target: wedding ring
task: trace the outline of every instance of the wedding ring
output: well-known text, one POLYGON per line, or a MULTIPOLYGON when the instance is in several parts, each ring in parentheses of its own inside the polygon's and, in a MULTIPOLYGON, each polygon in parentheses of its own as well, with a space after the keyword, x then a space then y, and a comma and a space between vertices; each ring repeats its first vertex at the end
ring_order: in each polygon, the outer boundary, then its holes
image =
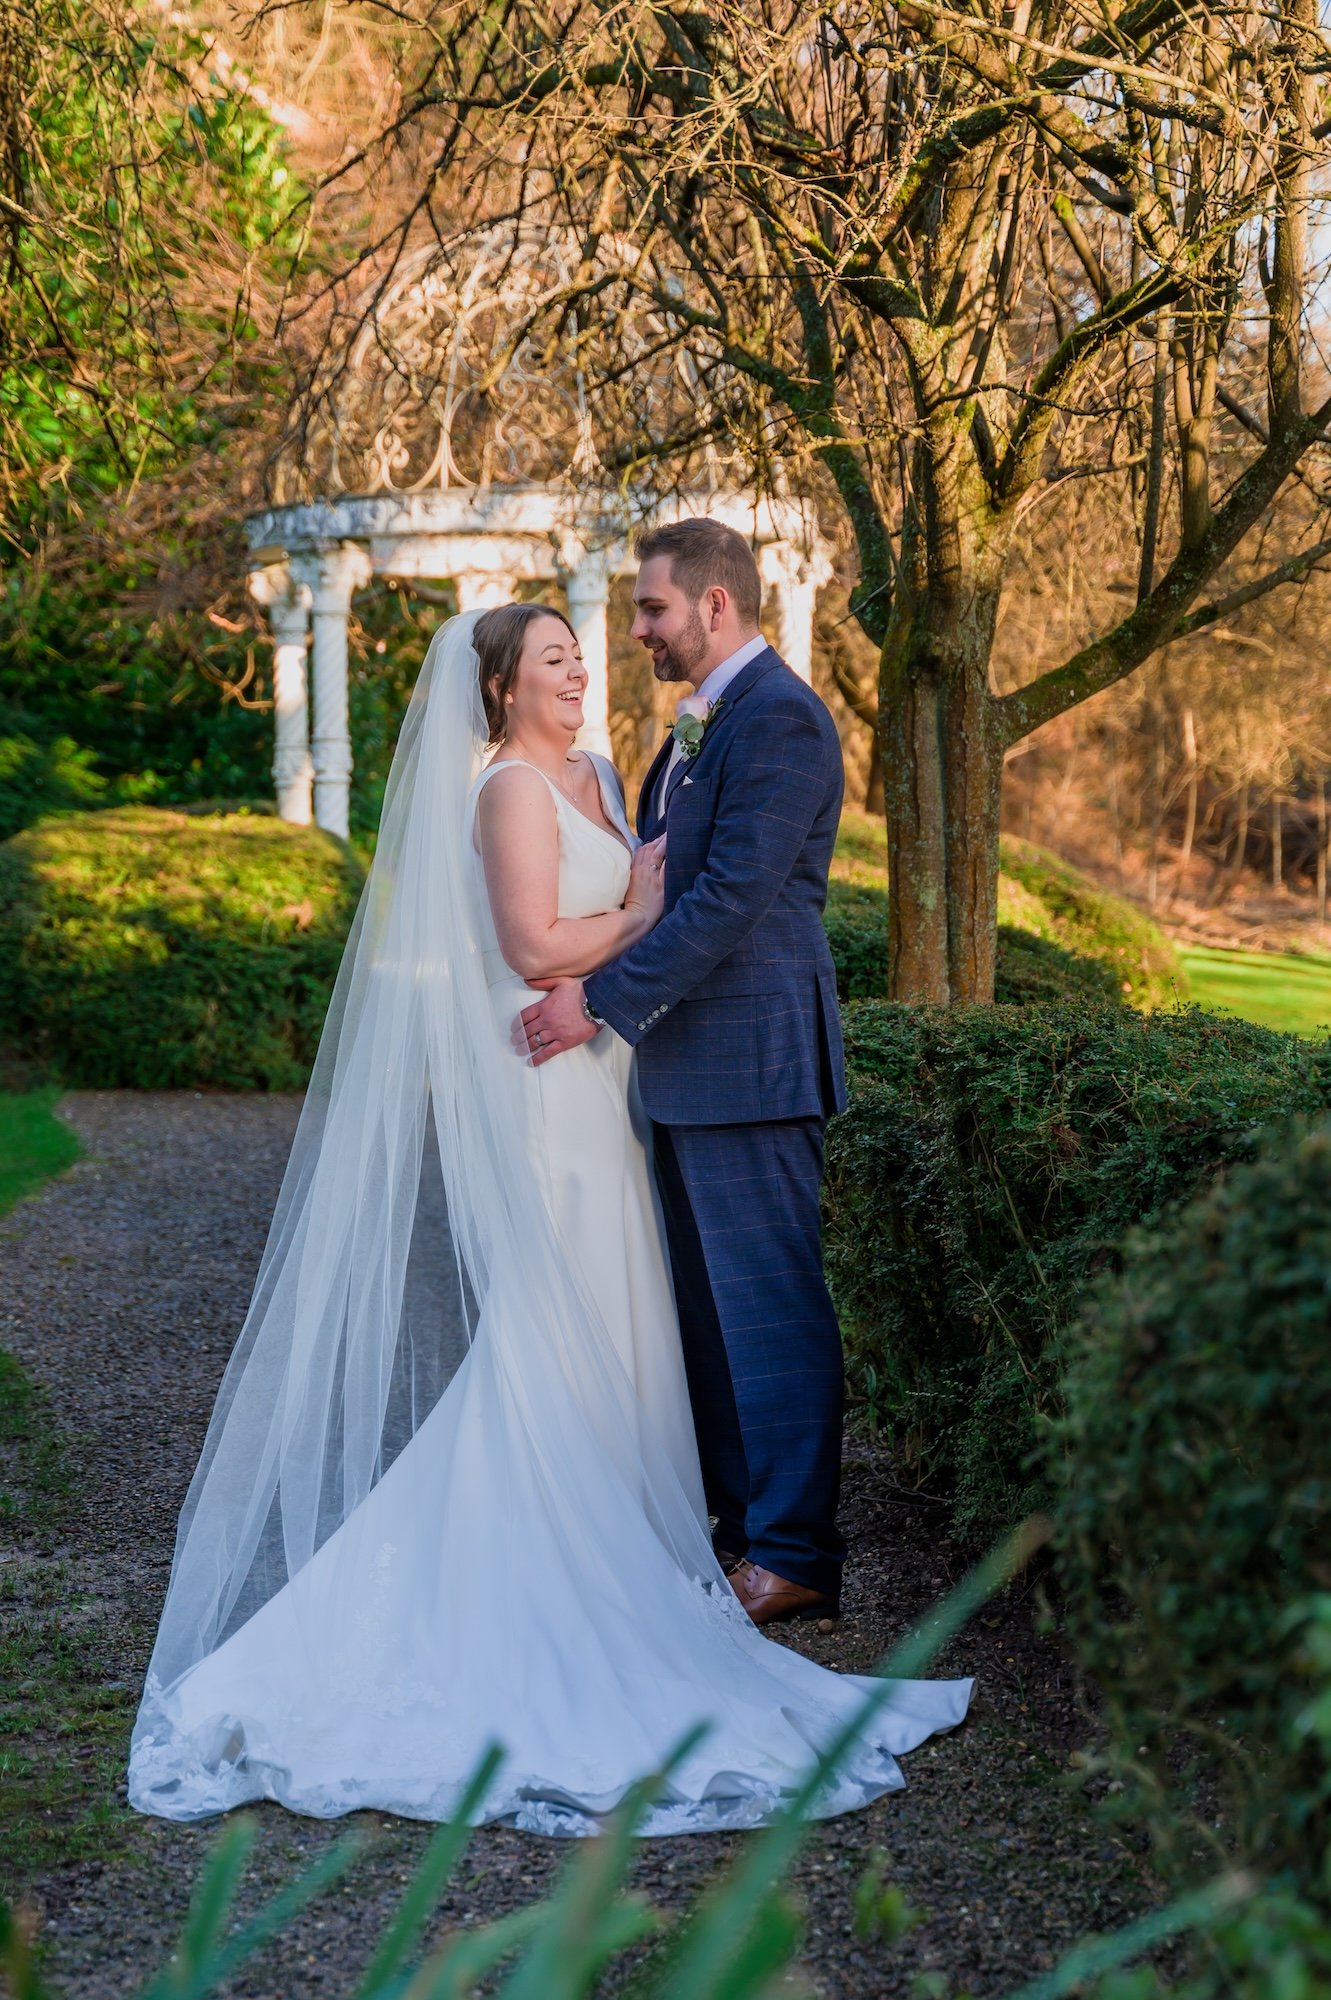
POLYGON ((533 1040, 533 1047, 540 1050, 544 1045, 544 1038, 542 1034, 538 1032, 533 1040))

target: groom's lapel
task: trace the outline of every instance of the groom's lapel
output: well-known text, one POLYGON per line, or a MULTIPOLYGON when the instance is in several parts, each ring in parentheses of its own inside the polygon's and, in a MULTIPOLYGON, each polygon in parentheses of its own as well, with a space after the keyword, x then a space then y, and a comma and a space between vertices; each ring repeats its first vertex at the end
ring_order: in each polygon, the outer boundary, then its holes
POLYGON ((663 803, 667 812, 671 800, 683 782, 694 777, 717 731, 723 729, 733 708, 772 670, 784 664, 771 645, 744 666, 719 698, 713 716, 704 731, 701 743, 691 759, 682 760, 671 775, 663 803))
POLYGON ((647 829, 651 816, 651 803, 658 780, 668 758, 673 744, 673 734, 668 732, 652 761, 640 788, 637 807, 637 830, 640 837, 646 838, 647 829))
MULTIPOLYGON (((743 667, 721 696, 716 721, 718 725, 725 719, 726 712, 733 709, 768 673, 785 664, 773 646, 769 645, 743 667)), ((706 747, 707 735, 711 733, 710 728, 704 735, 702 748, 706 747)))
MULTIPOLYGON (((715 719, 704 731, 702 742, 693 758, 682 760, 673 777, 665 805, 685 775, 691 775, 704 755, 715 730, 723 725, 730 711, 770 672, 785 665, 775 648, 769 645, 742 668, 720 698, 715 719)), ((672 747, 672 735, 668 733, 650 766, 640 789, 637 814, 639 835, 645 837, 650 818, 650 803, 672 747)))

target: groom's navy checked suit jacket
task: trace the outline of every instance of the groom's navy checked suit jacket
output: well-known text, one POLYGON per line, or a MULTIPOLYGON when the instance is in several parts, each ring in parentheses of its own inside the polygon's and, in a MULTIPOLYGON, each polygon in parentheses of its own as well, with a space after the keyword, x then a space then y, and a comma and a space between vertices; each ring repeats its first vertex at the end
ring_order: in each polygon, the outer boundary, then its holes
POLYGON ((672 774, 664 821, 648 818, 670 747, 668 738, 643 785, 638 830, 648 837, 667 831, 664 917, 643 940, 588 979, 584 988, 594 1010, 638 1051, 638 1082, 645 1110, 658 1124, 712 1126, 827 1116, 845 1106, 843 1056, 833 963, 821 919, 843 793, 842 749, 832 720, 820 698, 768 646, 731 681, 695 755, 672 774))

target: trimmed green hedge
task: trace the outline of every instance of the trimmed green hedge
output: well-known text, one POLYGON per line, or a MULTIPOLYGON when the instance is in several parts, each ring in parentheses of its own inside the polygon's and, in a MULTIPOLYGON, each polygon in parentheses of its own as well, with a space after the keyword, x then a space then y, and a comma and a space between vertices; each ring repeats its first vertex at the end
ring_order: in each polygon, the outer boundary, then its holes
POLYGON ((1068 1411, 1056 1434, 1061 1485, 1060 1558, 1072 1628, 1083 1660, 1103 1688, 1119 1759, 1167 1848, 1178 1825, 1205 1823, 1232 1857, 1292 1875, 1331 1907, 1331 1121, 1272 1141, 1258 1160, 1235 1170, 1159 1230, 1130 1237, 1118 1280, 1100 1285, 1073 1338, 1064 1389, 1068 1411))
POLYGON ((1124 898, 1104 889, 1060 857, 1007 835, 1001 842, 1000 918, 1048 940, 1070 953, 1091 958, 1112 975, 1122 996, 1135 1007, 1164 1008, 1188 997, 1187 973, 1177 952, 1158 926, 1124 898))
POLYGON ((195 814, 140 807, 74 815, 35 826, 0 846, 0 1039, 16 1044, 65 1084, 91 1087, 289 1089, 305 1085, 363 876, 351 849, 318 830, 293 828, 270 816, 243 812, 195 814))
POLYGON ((845 1329, 852 1394, 895 1427, 905 1459, 920 1478, 944 1481, 955 1491, 957 1525, 978 1536, 997 1532, 1048 1497, 1045 1477, 1031 1462, 1043 1423, 1058 1410, 1056 1349, 1092 1275, 1115 1263, 1128 1229, 1195 1193, 1221 1167, 1248 1156, 1262 1127, 1288 1114, 1331 1109, 1331 1047, 1193 1011, 1143 1016, 1119 1005, 930 1010, 867 1002, 846 1011, 851 1107, 829 1130, 826 1217, 827 1266, 845 1329))
MULTIPOLYGON (((1019 1005, 1080 998, 1098 1003, 1118 998, 1118 982, 1113 971, 1093 958, 1075 955, 1046 937, 1005 925, 999 927, 996 996, 999 1003, 1019 1005)), ((842 1002, 884 998, 886 987, 887 894, 881 889, 834 880, 830 885, 824 921, 837 973, 838 994, 842 1002)))
MULTIPOLYGON (((1187 976, 1180 957, 1157 926, 1125 900, 1101 888, 1069 864, 1025 842, 1005 837, 1001 845, 996 999, 1001 1005, 1120 998, 1141 1009, 1167 1006, 1187 997, 1187 976)), ((886 998, 887 911, 886 836, 881 823, 852 809, 843 814, 825 920, 843 1002, 886 998)))
POLYGON ((96 773, 94 754, 63 735, 44 742, 28 731, 23 717, 0 708, 0 841, 6 840, 45 814, 96 806, 106 789, 106 781, 96 773))

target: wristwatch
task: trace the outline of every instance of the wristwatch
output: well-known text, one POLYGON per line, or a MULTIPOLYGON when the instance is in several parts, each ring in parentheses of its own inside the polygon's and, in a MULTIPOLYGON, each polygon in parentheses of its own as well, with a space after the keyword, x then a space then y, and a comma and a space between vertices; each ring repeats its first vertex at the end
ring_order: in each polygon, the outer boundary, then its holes
POLYGON ((604 1025, 603 1017, 595 1012, 584 994, 582 1001, 582 1010, 586 1020, 596 1028, 604 1025))

